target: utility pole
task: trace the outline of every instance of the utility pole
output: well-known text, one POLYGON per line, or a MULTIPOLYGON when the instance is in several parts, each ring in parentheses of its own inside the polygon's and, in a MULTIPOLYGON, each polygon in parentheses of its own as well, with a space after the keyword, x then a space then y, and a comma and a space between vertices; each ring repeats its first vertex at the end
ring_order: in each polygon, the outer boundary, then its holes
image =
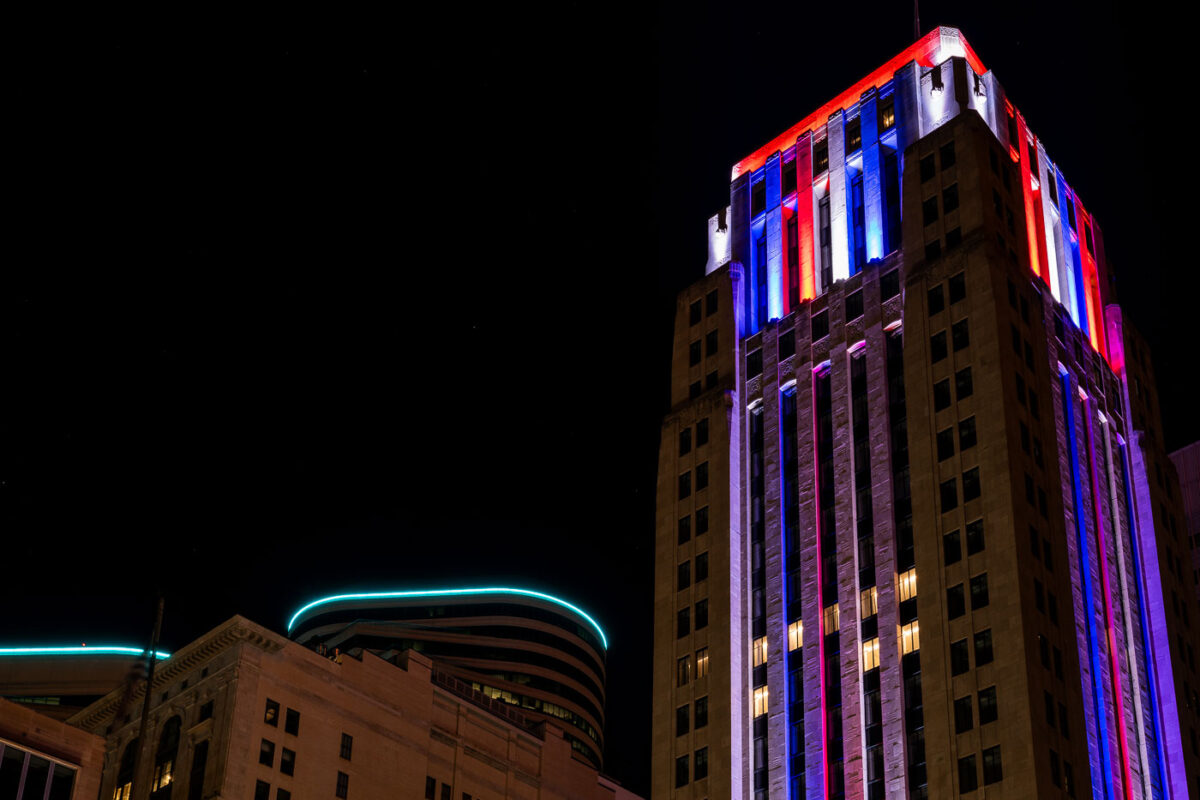
POLYGON ((149 660, 146 683, 138 735, 138 747, 136 752, 134 768, 134 785, 133 794, 137 797, 139 787, 138 783, 142 776, 143 757, 151 743, 147 741, 146 734, 148 725, 156 662, 164 608, 164 597, 160 592, 158 600, 155 619, 149 651, 149 660))

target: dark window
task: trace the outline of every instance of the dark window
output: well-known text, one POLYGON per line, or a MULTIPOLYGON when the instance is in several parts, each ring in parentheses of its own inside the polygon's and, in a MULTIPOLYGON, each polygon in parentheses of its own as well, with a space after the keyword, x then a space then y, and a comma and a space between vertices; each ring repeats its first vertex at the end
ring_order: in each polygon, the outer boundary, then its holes
POLYGON ((707 697, 703 697, 696 700, 694 706, 694 728, 699 729, 707 726, 707 697))
POLYGON ((941 510, 943 514, 958 507, 958 502, 956 480, 952 478, 941 483, 940 488, 941 510))
POLYGON ((973 555, 982 551, 985 547, 985 539, 984 528, 982 518, 968 523, 966 527, 967 549, 968 555, 973 555))
POLYGON ((675 768, 675 784, 677 788, 685 786, 688 782, 689 778, 689 757, 686 755, 676 757, 675 768))
POLYGON ((1023 421, 1019 421, 1019 439, 1022 450, 1028 454, 1030 451, 1030 433, 1028 427, 1023 421))
POLYGON ((932 336, 930 339, 931 363, 937 363, 946 358, 947 354, 947 350, 946 335, 945 331, 940 331, 932 336))
POLYGON ((999 174, 999 165, 997 156, 995 150, 989 148, 988 152, 991 171, 995 174, 999 174))
POLYGON ((1024 344, 1024 355, 1026 366, 1031 370, 1035 370, 1033 351, 1027 340, 1024 344))
POLYGON ((990 629, 974 633, 974 639, 975 661, 976 667, 991 663, 993 656, 992 638, 990 629))
POLYGON ((971 578, 970 583, 971 606, 973 611, 986 607, 989 603, 989 596, 987 578, 986 572, 971 578))
POLYGON ((1029 408, 1030 414, 1033 419, 1039 419, 1039 407, 1037 393, 1031 389, 1029 391, 1029 408))
POLYGON ((686 516, 679 519, 678 526, 678 543, 683 544, 690 540, 691 536, 691 520, 690 516, 686 516))
POLYGON ((682 590, 687 589, 691 584, 690 560, 679 564, 677 568, 677 589, 682 590))
POLYGON ((443 783, 441 786, 441 800, 451 800, 452 793, 451 786, 447 784, 443 783))
POLYGON ((965 614, 965 594, 963 585, 960 583, 947 589, 947 618, 953 620, 965 614))
POLYGON ((847 321, 855 319, 863 315, 863 302, 862 291, 860 290, 849 295, 846 299, 846 317, 847 321))
POLYGON ((1048 614, 1051 622, 1057 625, 1058 621, 1058 607, 1056 595, 1052 592, 1048 592, 1047 600, 1048 602, 1048 614))
POLYGON ((977 788, 978 784, 976 765, 976 760, 974 755, 958 758, 959 786, 959 793, 965 793, 973 791, 977 788))
POLYGON ((702 355, 701 340, 696 340, 689 345, 689 365, 694 366, 700 363, 702 355))
POLYGON ((938 313, 945 309, 945 305, 942 285, 938 284, 928 290, 927 295, 928 308, 930 316, 938 313))
POLYGON ((883 275, 880 280, 881 294, 881 300, 886 300, 899 294, 900 293, 899 276, 899 270, 897 269, 883 275))
POLYGON ((966 639, 962 639, 951 644, 951 659, 952 675, 957 675, 965 673, 969 670, 969 654, 968 643, 966 639))
POLYGON ((942 203, 943 213, 947 214, 957 209, 959 204, 957 184, 953 184, 943 190, 942 197, 942 203))
POLYGON ((762 373, 762 351, 760 349, 752 352, 747 355, 747 379, 755 377, 762 373))
POLYGON ((1029 323, 1029 304, 1027 300, 1024 296, 1020 296, 1020 312, 1022 319, 1025 323, 1029 323))
POLYGON ((996 783, 1003 779, 1002 771, 1000 746, 998 745, 986 749, 982 751, 983 771, 983 780, 985 785, 996 783))
POLYGON ((698 398, 702 392, 702 385, 700 381, 697 381, 689 385, 689 398, 692 399, 698 398))
POLYGON ((784 163, 782 167, 781 184, 781 192, 784 197, 796 190, 797 186, 797 165, 795 159, 784 163))
POLYGON ((959 530, 955 530, 943 535, 944 562, 948 566, 961 560, 962 553, 961 549, 960 534, 959 530))
POLYGON ((827 140, 822 140, 814 145, 813 150, 813 176, 815 177, 828 170, 828 145, 827 140))
POLYGON ((210 700, 205 703, 200 707, 198 721, 202 721, 210 719, 213 717, 214 706, 214 702, 210 700))
POLYGON ((845 131, 845 151, 848 155, 861 148, 861 121, 858 117, 846 122, 845 131))
POLYGON ((706 488, 708 484, 708 461, 700 463, 696 468, 696 489, 701 490, 706 488))
POLYGON ((256 780, 254 800, 270 800, 270 784, 261 780, 256 780))
POLYGON ((706 316, 710 316, 717 312, 718 306, 718 294, 717 290, 711 290, 706 296, 705 302, 706 306, 706 316))
POLYGON ((966 450, 975 446, 977 442, 976 434, 975 417, 973 416, 959 422, 959 442, 960 450, 966 450))
POLYGON ((978 695, 979 709, 979 721, 981 725, 993 722, 998 718, 998 712, 996 688, 994 686, 979 691, 978 695))
POLYGON ((691 476, 690 471, 684 473, 679 476, 678 485, 678 495, 679 499, 683 499, 691 495, 691 476))
POLYGON ((953 324, 952 329, 952 335, 953 349, 956 351, 962 350, 970 344, 968 320, 964 318, 953 324))
POLYGON ((425 800, 435 800, 435 795, 437 783, 433 777, 427 777, 425 787, 425 800))
POLYGON ((958 226, 946 232, 946 244, 948 249, 956 247, 961 243, 962 239, 961 230, 958 226))
POLYGON ((955 146, 953 141, 950 141, 941 146, 939 152, 942 170, 947 169, 955 165, 956 161, 955 146))
POLYGON ((192 760, 190 768, 188 797, 198 800, 203 793, 209 745, 208 739, 201 741, 194 745, 192 760))
POLYGON ((690 633, 690 608, 685 608, 678 611, 677 616, 677 638, 682 638, 690 633))
POLYGON ((966 292, 965 285, 965 272, 959 272, 949 278, 949 299, 951 304, 957 303, 965 299, 966 292))
POLYGON ((955 732, 960 734, 972 730, 974 726, 973 719, 973 697, 967 696, 955 700, 954 704, 955 732))
POLYGON ((1002 197, 997 190, 993 190, 993 200, 994 210, 997 217, 1002 218, 1004 206, 1002 197))
POLYGON ((765 187, 766 189, 765 180, 759 180, 752 185, 751 192, 751 214, 754 218, 765 210, 766 196, 765 187))
POLYGON ((295 761, 295 752, 285 747, 281 749, 280 770, 283 774, 289 775, 294 775, 295 761))
POLYGON ((812 340, 814 343, 828 335, 828 313, 824 310, 813 316, 811 322, 811 328, 812 340))
POLYGON ((933 178, 936 173, 935 155, 931 154, 924 157, 920 160, 920 174, 921 182, 923 183, 933 178))
POLYGON ((1058 706, 1059 728, 1064 738, 1070 738, 1068 714, 1066 706, 1060 702, 1058 706))
POLYGON ((1047 725, 1053 728, 1056 723, 1056 712, 1055 703, 1053 697, 1049 691, 1043 691, 1045 716, 1047 725))
POLYGON ((977 467, 963 472, 963 501, 966 502, 979 498, 981 492, 981 488, 979 476, 979 470, 977 467))
MULTIPOLYGON (((338 770, 336 779, 335 796, 339 798, 348 798, 348 789, 349 775, 338 770)), ((442 789, 442 793, 444 800, 449 800, 450 794, 450 788, 448 784, 443 784, 442 789)))
POLYGON ((689 309, 689 324, 692 325, 698 324, 701 320, 702 316, 701 301, 698 300, 690 304, 689 309))
POLYGON ((782 361, 794 355, 796 348, 796 339, 794 330, 789 330, 780 335, 779 340, 779 359, 782 361))
POLYGON ((262 739, 260 747, 259 763, 270 767, 274 767, 275 744, 267 739, 262 739))
POLYGON ((696 510, 696 534, 699 535, 706 533, 709 528, 709 522, 708 507, 706 506, 696 510))
POLYGON ((923 200, 922 209, 923 223, 927 226, 932 224, 937 221, 939 216, 938 209, 938 204, 936 195, 923 200))
POLYGON ((701 446, 707 444, 708 440, 708 419, 704 418, 697 423, 696 430, 696 445, 701 446))
POLYGON ((707 777, 707 748, 701 748, 695 752, 694 773, 694 779, 699 780, 707 777))
POLYGON ((941 254, 941 247, 940 240, 934 240, 934 241, 927 243, 925 247, 925 259, 929 261, 937 259, 941 254))
POLYGON ((687 734, 689 731, 689 722, 690 720, 689 707, 687 705, 677 708, 676 715, 676 735, 678 736, 687 734))
POLYGON ((707 579, 709 571, 709 557, 707 552, 697 555, 695 562, 695 578, 696 582, 702 581, 707 579))
POLYGON ((1050 762, 1052 783, 1056 786, 1061 786, 1061 769, 1059 757, 1055 751, 1051 750, 1050 753, 1050 762))
POLYGON ((937 444, 937 456, 939 461, 947 459, 954 455, 954 435, 953 428, 947 428, 937 434, 936 440, 937 444))
POLYGON ((267 698, 264 719, 264 723, 277 728, 280 707, 279 703, 267 698))
POLYGON ((281 787, 278 787, 276 791, 276 800, 291 800, 291 792, 281 787))
POLYGON ((698 602, 695 609, 695 628, 697 631, 706 627, 708 622, 708 601, 706 599, 698 602))
POLYGON ((949 407, 951 403, 951 396, 949 379, 945 379, 934 384, 934 403, 935 411, 943 410, 949 407))
POLYGON ((718 350, 718 330, 714 330, 707 333, 705 339, 705 352, 706 356, 712 356, 716 354, 718 350))
POLYGON ((689 427, 681 430, 679 434, 679 455, 683 456, 687 454, 691 451, 691 428, 689 427))
POLYGON ((300 720, 300 712, 289 707, 286 712, 285 725, 285 733, 293 735, 298 735, 300 720))
POLYGON ((347 760, 351 760, 352 756, 353 740, 353 736, 342 732, 341 738, 340 753, 340 757, 347 760))

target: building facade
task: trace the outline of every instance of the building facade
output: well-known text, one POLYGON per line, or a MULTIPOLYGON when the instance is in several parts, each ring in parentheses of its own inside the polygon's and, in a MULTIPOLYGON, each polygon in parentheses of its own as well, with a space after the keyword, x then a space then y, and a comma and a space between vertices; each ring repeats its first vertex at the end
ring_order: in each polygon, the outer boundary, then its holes
POLYGON ((423 798, 435 800, 489 800, 493 798, 635 800, 635 796, 604 776, 574 750, 561 725, 536 719, 469 686, 411 647, 385 659, 359 647, 322 654, 237 616, 174 653, 156 669, 145 745, 138 739, 142 689, 130 707, 117 689, 70 718, 71 725, 104 737, 101 800, 200 800, 213 797, 287 800, 310 798, 423 798))
POLYGON ((95 800, 99 789, 105 742, 102 737, 87 733, 36 711, 32 707, 0 699, 0 798, 7 800, 95 800))
POLYGON ((1192 575, 1197 587, 1197 596, 1200 600, 1200 442, 1195 442, 1170 454, 1170 459, 1177 472, 1181 491, 1185 523, 1186 536, 1190 546, 1192 575))
POLYGON ((707 274, 678 296, 669 412, 662 427, 657 505, 652 796, 658 798, 1014 797, 1181 798, 1200 792, 1194 584, 1180 566, 1180 487, 1154 471, 1164 459, 1146 349, 1117 306, 1099 227, 960 32, 940 27, 732 168, 730 207, 710 220, 707 274))

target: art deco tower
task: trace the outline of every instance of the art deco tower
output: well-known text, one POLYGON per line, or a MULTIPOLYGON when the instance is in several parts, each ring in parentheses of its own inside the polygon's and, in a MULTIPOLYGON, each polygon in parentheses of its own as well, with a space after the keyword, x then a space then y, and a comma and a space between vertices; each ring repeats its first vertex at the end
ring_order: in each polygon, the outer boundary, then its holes
POLYGON ((1195 628, 1200 623, 1177 484, 1165 464, 1148 353, 1116 302, 1099 226, 959 31, 941 27, 733 167, 729 208, 710 220, 707 274, 679 295, 674 333, 671 409, 662 426, 656 530, 653 798, 1093 797, 1099 799, 1200 797, 1200 761, 1195 628))

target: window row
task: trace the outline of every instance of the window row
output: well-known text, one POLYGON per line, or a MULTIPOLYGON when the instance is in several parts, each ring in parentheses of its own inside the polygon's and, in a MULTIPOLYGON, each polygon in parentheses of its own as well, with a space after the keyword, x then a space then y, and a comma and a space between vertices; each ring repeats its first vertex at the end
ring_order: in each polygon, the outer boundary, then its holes
MULTIPOLYGON (((259 763, 273 769, 274 764, 276 744, 265 738, 261 740, 259 759, 259 763)), ((282 773, 288 775, 294 775, 296 752, 285 747, 282 749, 279 768, 282 773)))
MULTIPOLYGON (((678 520, 678 543, 681 545, 689 541, 692 535, 693 531, 692 515, 685 515, 678 520)), ((694 515, 695 519, 695 535, 699 536, 706 533, 709 528, 709 510, 707 506, 697 509, 694 515)))
MULTIPOLYGON (((977 442, 975 419, 973 415, 964 420, 960 421, 958 427, 959 451, 964 451, 975 446, 977 442)), ((955 433, 953 428, 947 428, 938 432, 936 439, 937 449, 937 455, 939 462, 950 458, 955 454, 955 433)))
POLYGON ((675 784, 677 788, 685 786, 689 783, 689 772, 692 780, 700 780, 707 777, 708 757, 708 747, 694 751, 694 766, 689 771, 689 755, 684 755, 676 758, 675 784))
MULTIPOLYGON (((679 475, 678 486, 678 498, 681 500, 690 496, 693 490, 692 471, 688 471, 679 475)), ((709 481, 709 475, 708 462, 706 461, 697 465, 695 469, 695 490, 699 491, 707 488, 709 481)))
MULTIPOLYGON (((931 317, 944 310, 946 306, 943 285, 940 283, 927 290, 928 313, 931 317)), ((966 294, 965 279, 965 272, 959 272, 949 278, 948 283, 950 305, 952 305, 965 299, 966 294)))
MULTIPOLYGON (((989 606, 989 595, 987 577, 987 573, 983 573, 973 577, 968 581, 972 612, 989 606)), ((967 590, 963 582, 947 588, 947 618, 952 620, 962 616, 966 613, 966 602, 967 590)))
MULTIPOLYGON (((923 201, 922 206, 923 222, 926 227, 938 221, 939 216, 938 195, 934 194, 923 201)), ((956 210, 959 206, 958 188, 956 182, 942 190, 942 213, 947 214, 956 210)))
POLYGON ((719 379, 718 371, 714 370, 706 375, 703 385, 698 380, 689 385, 689 399, 695 399, 699 397, 704 390, 714 388, 718 385, 719 379))
MULTIPOLYGON (((718 331, 714 329, 706 334, 703 343, 703 357, 711 357, 716 355, 718 351, 718 331)), ((698 339, 689 344, 689 366, 696 366, 701 363, 702 355, 702 341, 698 339)))
MULTIPOLYGON (((935 176, 937 169, 937 164, 935 160, 935 154, 931 153, 922 158, 919 163, 920 178, 922 183, 929 181, 935 176)), ((951 140, 939 148, 939 155, 943 171, 956 164, 955 141, 951 140)))
MULTIPOLYGON (((982 761, 983 785, 989 785, 999 782, 1003 779, 1000 749, 998 745, 982 750, 982 761)), ((979 787, 979 778, 976 761, 976 755, 972 755, 958 758, 959 786, 959 793, 965 793, 973 791, 979 787)))
MULTIPOLYGON (((951 672, 954 676, 966 673, 971 669, 970 658, 970 642, 965 638, 951 643, 950 650, 951 672)), ((992 637, 990 629, 974 633, 973 639, 975 662, 976 668, 993 662, 993 648, 992 637)))
MULTIPOLYGON (((966 524, 967 555, 974 555, 984 550, 986 545, 983 523, 983 519, 978 519, 966 524)), ((943 535, 944 566, 949 566, 959 562, 962 557, 962 548, 960 531, 956 529, 943 535)))
MULTIPOLYGON (((280 708, 280 703, 267 698, 264 716, 264 723, 273 727, 278 727, 278 723, 280 708)), ((294 709, 287 708, 285 719, 285 733, 298 736, 300 718, 300 712, 294 709)))
MULTIPOLYGON (((695 605, 695 626, 694 630, 699 631, 706 627, 708 623, 708 599, 698 601, 695 605)), ((678 611, 677 616, 677 638, 681 638, 687 635, 691 632, 690 628, 691 612, 691 608, 685 608, 678 611)))
MULTIPOLYGON (((951 341, 954 351, 957 352, 969 346, 970 340, 968 321, 965 317, 951 326, 951 341)), ((930 337, 930 345, 931 363, 937 364, 948 356, 946 331, 942 330, 930 337)))
POLYGON ((690 727, 698 730, 707 726, 707 696, 697 699, 693 704, 681 706, 676 710, 676 735, 680 736, 689 733, 689 723, 691 723, 690 727))
MULTIPOLYGON (((709 440, 709 423, 708 418, 704 418, 696 423, 695 430, 695 446, 699 447, 707 444, 709 440)), ((692 427, 689 426, 682 429, 679 434, 679 456, 684 456, 691 452, 693 442, 692 427)))
MULTIPOLYGON (((996 686, 980 690, 977 694, 978 716, 978 724, 982 726, 996 721, 998 717, 997 692, 996 686)), ((971 694, 954 700, 955 732, 959 734, 972 730, 974 726, 973 711, 973 699, 971 694)))
MULTIPOLYGON (((707 294, 704 301, 704 316, 711 316, 716 313, 718 306, 718 292, 714 289, 707 294)), ((700 323, 702 316, 702 305, 700 300, 696 300, 689 305, 689 325, 695 325, 700 323)))
POLYGON ((709 661, 708 648, 701 648, 693 655, 689 654, 677 659, 677 686, 685 686, 694 679, 698 680, 707 676, 709 669, 709 661))
MULTIPOLYGON (((978 499, 981 495, 981 487, 978 466, 962 472, 962 502, 966 503, 978 499)), ((950 478, 940 484, 941 513, 946 513, 958 507, 959 499, 956 478, 950 478)))
MULTIPOLYGON (((678 565, 677 572, 678 589, 681 590, 688 588, 692 582, 692 576, 691 561, 686 561, 678 565)), ((704 552, 696 556, 695 563, 695 580, 697 583, 708 578, 708 553, 704 552)))

